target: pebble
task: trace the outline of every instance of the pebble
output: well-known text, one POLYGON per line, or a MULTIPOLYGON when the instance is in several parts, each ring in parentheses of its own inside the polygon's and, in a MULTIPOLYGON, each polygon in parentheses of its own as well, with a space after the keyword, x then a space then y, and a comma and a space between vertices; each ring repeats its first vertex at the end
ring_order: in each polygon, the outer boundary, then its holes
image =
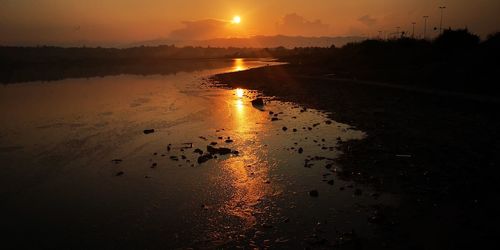
POLYGON ((111 160, 114 164, 118 164, 122 162, 122 159, 115 159, 111 160))
POLYGON ((146 129, 142 132, 145 134, 150 134, 155 132, 155 130, 153 129, 146 129))

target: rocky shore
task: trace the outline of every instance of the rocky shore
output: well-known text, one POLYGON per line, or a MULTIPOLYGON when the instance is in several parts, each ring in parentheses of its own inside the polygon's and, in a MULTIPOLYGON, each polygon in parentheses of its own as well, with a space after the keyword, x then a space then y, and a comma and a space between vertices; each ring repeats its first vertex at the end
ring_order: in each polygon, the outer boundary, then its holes
POLYGON ((333 120, 351 125, 366 132, 368 136, 365 140, 343 142, 341 148, 344 153, 337 161, 343 166, 344 178, 370 184, 381 191, 395 193, 404 198, 399 208, 392 212, 383 211, 380 223, 393 247, 413 246, 417 249, 457 248, 466 246, 475 247, 488 244, 492 239, 493 225, 489 222, 496 212, 493 200, 498 174, 500 143, 498 110, 500 106, 498 100, 469 95, 441 91, 426 87, 407 87, 391 84, 361 81, 336 77, 325 69, 304 65, 293 64, 266 67, 245 71, 215 75, 211 80, 226 87, 252 89, 262 91, 264 95, 273 96, 281 100, 297 102, 301 105, 326 111, 333 120))

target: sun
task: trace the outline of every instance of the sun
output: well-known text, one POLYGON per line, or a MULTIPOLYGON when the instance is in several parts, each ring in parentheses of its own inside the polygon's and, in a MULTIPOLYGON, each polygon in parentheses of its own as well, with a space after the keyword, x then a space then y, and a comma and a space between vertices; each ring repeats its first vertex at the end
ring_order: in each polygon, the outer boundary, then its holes
POLYGON ((232 20, 232 23, 237 24, 241 23, 241 17, 239 16, 234 16, 232 20))

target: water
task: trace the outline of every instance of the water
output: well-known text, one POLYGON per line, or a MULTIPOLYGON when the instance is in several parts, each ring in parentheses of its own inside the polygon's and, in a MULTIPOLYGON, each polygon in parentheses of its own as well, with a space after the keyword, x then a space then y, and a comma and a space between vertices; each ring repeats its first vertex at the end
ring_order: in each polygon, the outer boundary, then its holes
POLYGON ((253 107, 250 101, 260 94, 251 90, 214 88, 204 79, 213 74, 264 66, 275 62, 236 59, 205 70, 151 75, 125 75, 5 85, 0 88, 0 110, 2 117, 0 136, 0 188, 3 223, 9 237, 21 245, 26 244, 48 247, 88 248, 92 247, 159 248, 258 246, 295 246, 345 240, 347 234, 355 230, 356 234, 370 237, 375 226, 367 221, 371 205, 392 202, 390 195, 374 196, 367 187, 341 180, 336 175, 342 169, 332 161, 341 153, 336 148, 338 140, 360 140, 366 135, 362 132, 328 119, 324 113, 314 110, 304 110, 296 104, 277 101, 267 97, 264 111, 253 107), (192 151, 198 148, 205 152, 212 141, 218 143, 213 147, 226 147, 239 153, 221 156, 200 164, 196 161, 200 155, 192 151), (318 190, 319 197, 309 196, 310 190, 318 190), (154 129, 155 133, 143 134, 144 129, 154 129), (355 195, 356 188, 363 191, 361 195, 355 195))

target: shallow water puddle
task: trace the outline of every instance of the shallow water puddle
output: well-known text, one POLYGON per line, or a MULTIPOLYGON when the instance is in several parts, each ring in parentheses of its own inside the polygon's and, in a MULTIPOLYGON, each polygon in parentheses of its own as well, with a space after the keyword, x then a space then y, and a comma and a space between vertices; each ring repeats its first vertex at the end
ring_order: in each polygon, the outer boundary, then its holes
POLYGON ((87 79, 69 79, 56 82, 7 85, 0 88, 0 108, 5 118, 0 139, 1 186, 5 205, 13 216, 7 221, 9 226, 20 232, 36 235, 49 243, 54 232, 67 234, 67 240, 81 239, 91 246, 103 241, 112 246, 142 246, 147 245, 169 247, 210 246, 240 246, 302 245, 332 242, 355 230, 357 234, 370 235, 373 226, 367 220, 372 204, 391 203, 392 198, 387 195, 378 196, 365 187, 340 180, 336 174, 341 170, 333 160, 341 153, 336 148, 339 141, 363 139, 364 133, 330 120, 323 113, 267 98, 263 108, 257 109, 250 103, 259 93, 243 89, 231 90, 208 87, 201 78, 217 73, 268 65, 273 62, 235 60, 233 64, 216 69, 172 75, 134 76, 128 75, 87 79), (219 151, 209 155, 207 151, 219 151))

